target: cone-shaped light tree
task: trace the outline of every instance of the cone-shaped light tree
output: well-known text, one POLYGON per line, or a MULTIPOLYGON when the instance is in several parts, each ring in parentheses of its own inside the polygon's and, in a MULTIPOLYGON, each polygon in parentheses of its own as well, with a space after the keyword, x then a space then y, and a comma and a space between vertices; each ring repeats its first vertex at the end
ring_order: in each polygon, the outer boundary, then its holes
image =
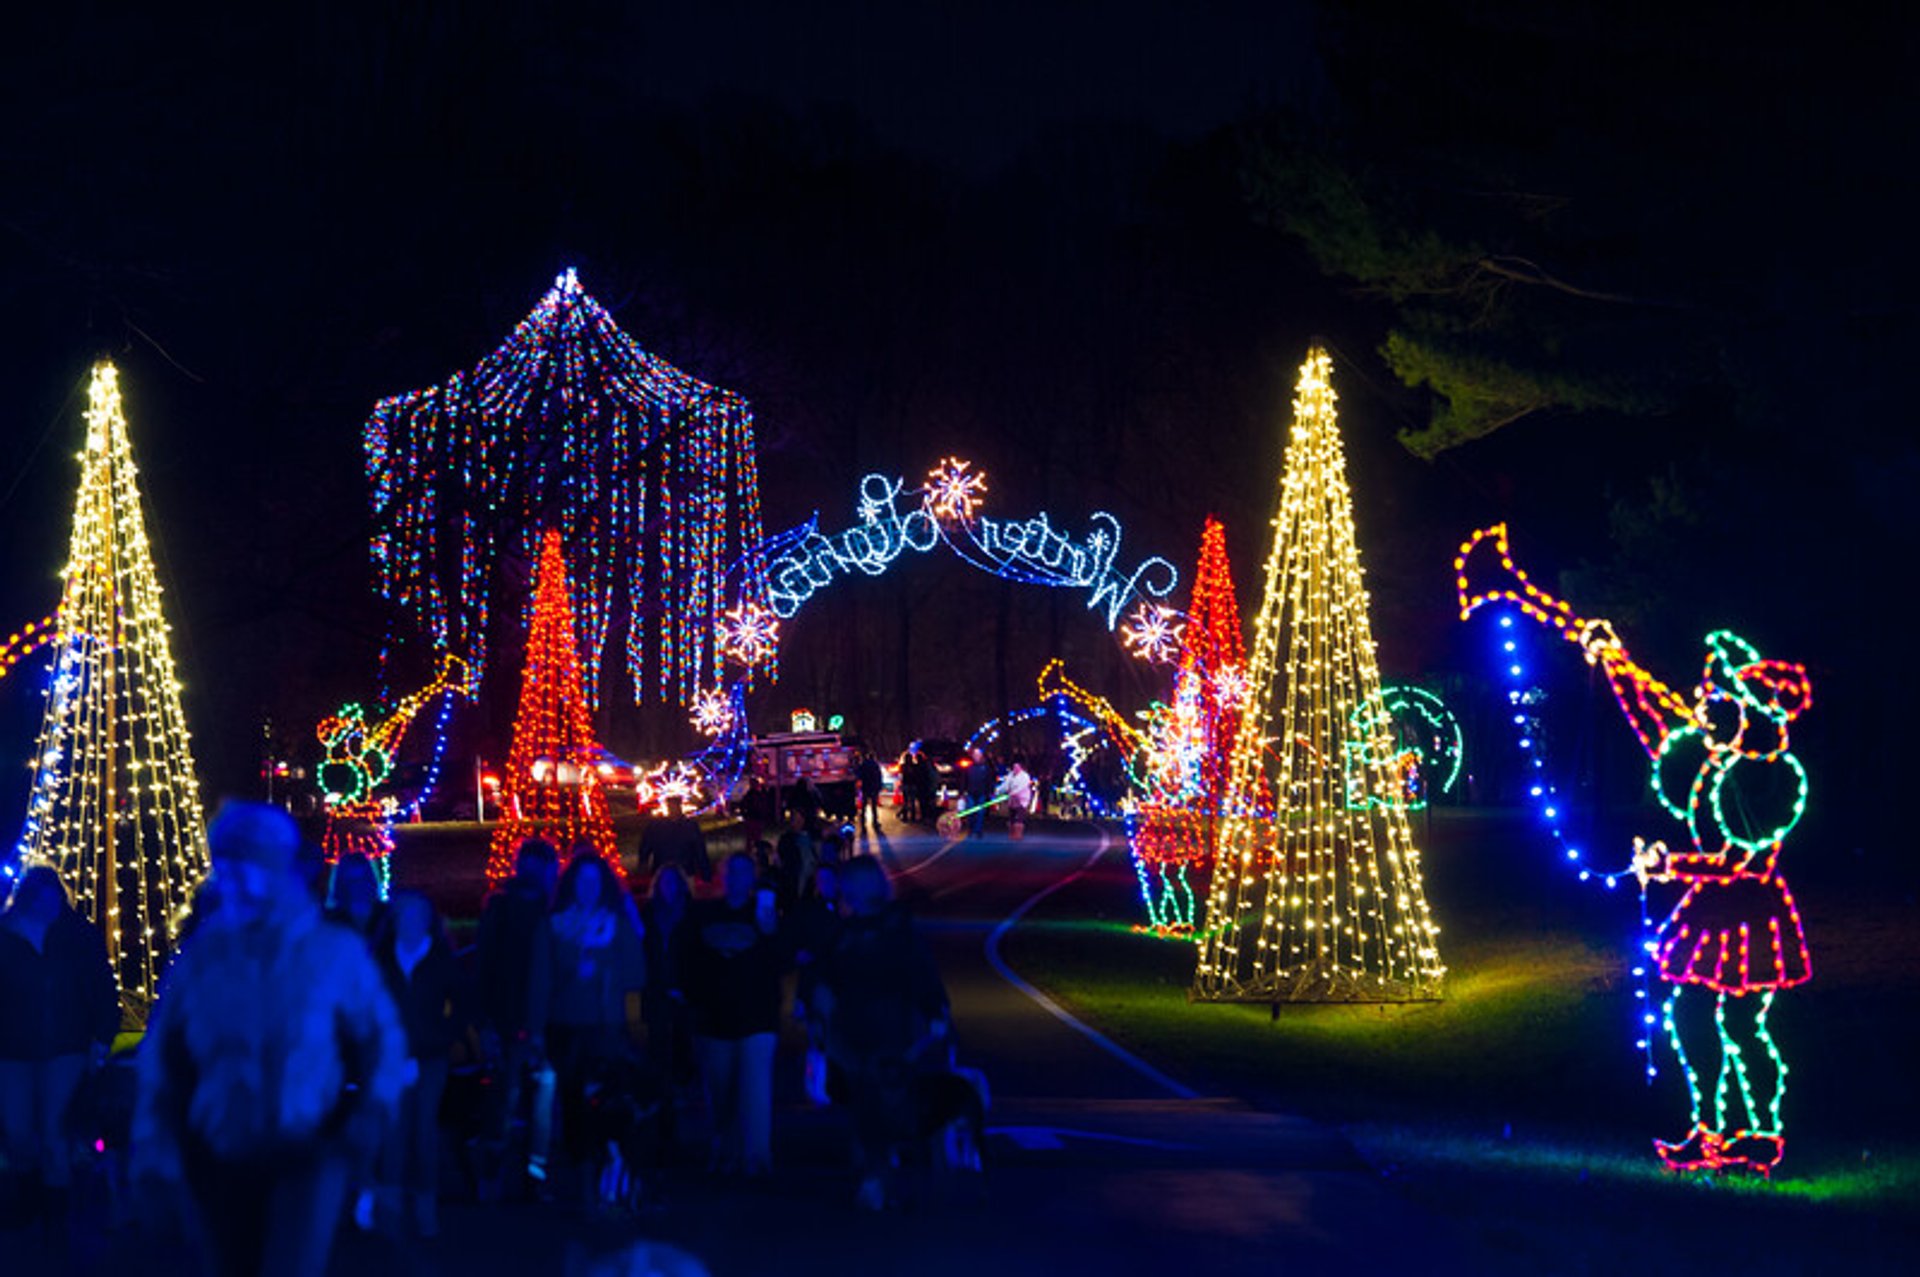
POLYGON ((1380 1001, 1438 997, 1444 972, 1404 804, 1366 800, 1399 792, 1389 741, 1347 741, 1356 708, 1381 696, 1327 353, 1315 346, 1301 371, 1247 678, 1247 693, 1230 760, 1194 993, 1203 1000, 1380 1001), (1350 774, 1343 754, 1363 747, 1367 763, 1350 774))
POLYGON ((512 874, 515 852, 525 838, 539 836, 551 841, 564 856, 578 844, 586 842, 607 859, 617 877, 622 877, 606 797, 597 767, 601 760, 582 683, 582 674, 561 533, 553 528, 545 532, 537 570, 519 705, 500 800, 503 814, 492 835, 487 877, 495 885, 512 874))
POLYGON ((1245 687, 1245 652, 1241 618, 1227 559, 1223 526, 1211 516, 1205 523, 1192 594, 1184 625, 1170 704, 1157 714, 1151 736, 1148 797, 1128 816, 1128 832, 1151 928, 1162 933, 1191 931, 1195 912, 1194 886, 1188 874, 1211 859, 1245 687))
POLYGON ((47 864, 59 871, 80 910, 103 928, 123 992, 137 1002, 151 998, 179 925, 208 864, 205 821, 137 478, 115 367, 105 360, 93 368, 84 451, 44 719, 31 765, 35 776, 18 850, 22 864, 47 864))

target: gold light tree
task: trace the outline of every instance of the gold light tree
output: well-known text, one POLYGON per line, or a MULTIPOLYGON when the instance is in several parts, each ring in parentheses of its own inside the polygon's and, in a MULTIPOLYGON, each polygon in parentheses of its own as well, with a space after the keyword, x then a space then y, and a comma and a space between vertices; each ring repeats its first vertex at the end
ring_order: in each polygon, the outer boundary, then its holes
POLYGON ((1369 801, 1402 792, 1390 742, 1365 739, 1383 728, 1378 715, 1355 717, 1360 705, 1378 702, 1381 693, 1327 353, 1316 345, 1301 370, 1248 676, 1247 694, 1231 760, 1193 996, 1214 1001, 1403 1001, 1438 997, 1444 972, 1404 803, 1369 801), (1363 748, 1362 764, 1348 771, 1345 753, 1363 748))
POLYGON ((57 653, 33 765, 35 778, 20 846, 22 863, 51 865, 60 873, 82 910, 105 931, 123 992, 137 1001, 151 998, 183 912, 208 865, 205 822, 155 568, 146 530, 116 368, 104 360, 93 368, 80 484, 58 619, 57 653))

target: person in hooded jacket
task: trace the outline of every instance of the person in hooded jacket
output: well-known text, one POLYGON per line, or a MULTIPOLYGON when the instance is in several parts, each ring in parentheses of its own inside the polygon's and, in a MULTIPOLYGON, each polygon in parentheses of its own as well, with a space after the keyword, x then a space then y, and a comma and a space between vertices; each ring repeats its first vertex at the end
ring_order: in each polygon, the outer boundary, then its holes
POLYGON ((208 830, 213 866, 208 908, 164 985, 139 1052, 139 1093, 133 1123, 131 1176, 149 1196, 180 1187, 214 1273, 314 1277, 325 1272, 351 1171, 372 1152, 408 1081, 406 1042, 394 1004, 365 945, 347 929, 327 924, 293 868, 298 834, 286 813, 263 803, 230 803, 208 830))

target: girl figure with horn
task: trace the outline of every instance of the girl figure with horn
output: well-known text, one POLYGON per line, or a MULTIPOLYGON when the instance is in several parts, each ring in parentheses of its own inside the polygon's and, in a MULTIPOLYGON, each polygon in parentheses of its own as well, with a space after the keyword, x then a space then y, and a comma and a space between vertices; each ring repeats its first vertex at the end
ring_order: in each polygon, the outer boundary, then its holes
POLYGON ((1805 811, 1807 772, 1789 748, 1789 725, 1812 701, 1805 667, 1762 657, 1751 645, 1725 629, 1708 635, 1705 669, 1683 719, 1671 712, 1685 702, 1633 663, 1606 622, 1589 622, 1578 630, 1578 643, 1604 672, 1653 761, 1652 784, 1661 806, 1687 826, 1692 850, 1671 852, 1664 843, 1635 839, 1634 871, 1641 880, 1682 883, 1686 892, 1659 929, 1652 949, 1660 977, 1672 988, 1662 1010, 1662 1025, 1686 1076, 1691 1107, 1691 1127, 1679 1140, 1654 1142, 1663 1164, 1675 1171, 1740 1167, 1768 1175, 1783 1153, 1782 1110, 1788 1067, 1767 1026, 1775 995, 1810 978, 1809 956, 1798 908, 1777 864, 1782 845, 1805 811))

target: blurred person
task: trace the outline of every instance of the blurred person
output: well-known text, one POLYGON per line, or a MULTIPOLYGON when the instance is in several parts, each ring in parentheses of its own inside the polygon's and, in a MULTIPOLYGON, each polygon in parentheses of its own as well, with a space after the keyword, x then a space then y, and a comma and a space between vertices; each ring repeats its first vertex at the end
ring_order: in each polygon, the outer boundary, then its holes
POLYGON ((133 1127, 131 1175, 151 1192, 181 1186, 211 1273, 314 1277, 325 1272, 352 1167, 374 1149, 407 1081, 406 1039, 391 998, 366 947, 342 928, 326 925, 294 869, 299 836, 286 813, 261 803, 231 803, 209 827, 214 902, 175 965, 139 1049, 139 1093, 133 1127))
POLYGON ((1015 758, 999 785, 998 791, 1005 796, 1008 808, 1007 816, 1012 834, 1016 838, 1021 835, 1027 817, 1032 810, 1034 799, 1034 785, 1032 777, 1026 770, 1021 760, 1015 758))
POLYGON ((65 888, 53 868, 42 865, 25 870, 0 921, 0 1149, 7 1172, 27 1202, 51 1221, 66 1217, 71 1189, 72 1148, 62 1123, 87 1070, 104 1063, 121 1020, 118 990, 102 931, 70 907, 65 888))
POLYGON ((691 1015, 714 1124, 713 1169, 759 1177, 771 1171, 770 1133, 772 1060, 780 1013, 782 964, 773 891, 757 886, 753 860, 738 852, 725 861, 722 898, 697 902, 685 926, 679 958, 679 975, 691 1015))
POLYGON ((840 881, 844 915, 831 949, 815 963, 810 1010, 853 1116, 860 1178, 857 1200, 863 1208, 878 1209, 888 1202, 892 1145, 917 1134, 917 1075, 944 1067, 946 1057, 938 1048, 948 1040, 950 1021, 948 997, 929 948, 910 918, 892 904, 890 883, 878 859, 866 855, 847 862, 840 881))
POLYGON ((862 750, 858 756, 855 772, 858 790, 856 823, 863 827, 870 827, 877 832, 880 828, 879 801, 884 785, 884 773, 880 762, 870 751, 862 750))
POLYGON ((399 1232, 410 1226, 423 1239, 437 1236, 440 1138, 439 1113, 448 1078, 451 1053, 465 1023, 467 1004, 461 972, 433 904, 417 891, 399 891, 390 900, 385 926, 375 942, 375 954, 405 1031, 411 1079, 401 1099, 396 1120, 390 1125, 381 1156, 382 1212, 399 1232))
POLYGON ((328 904, 324 915, 328 921, 347 927, 370 944, 382 925, 384 914, 377 873, 369 857, 360 852, 350 852, 341 855, 332 870, 328 904))
POLYGON ((941 811, 939 792, 939 778, 932 760, 923 748, 916 747, 912 756, 914 760, 914 797, 918 820, 924 824, 932 825, 937 822, 941 811))
POLYGON ((651 816, 642 830, 639 847, 640 864, 656 874, 666 865, 675 865, 688 877, 705 881, 711 878, 712 866, 704 833, 698 821, 684 814, 684 801, 678 794, 667 798, 665 813, 651 816))
POLYGON ((559 880, 551 922, 553 941, 553 990, 547 1038, 562 1105, 562 1129, 577 1158, 588 1152, 581 1142, 586 1082, 600 1066, 634 1056, 628 1008, 629 995, 639 995, 644 988, 645 958, 639 916, 602 858, 592 850, 575 853, 559 880))
POLYGON ((797 899, 802 888, 810 879, 816 856, 815 839, 803 810, 795 809, 789 812, 787 829, 782 833, 775 849, 774 863, 780 903, 785 906, 797 899))
POLYGON ((524 1097, 529 1105, 525 1170, 535 1196, 546 1196, 554 1079, 546 1058, 546 1038, 554 981, 553 938, 550 911, 558 876, 558 852, 545 839, 529 838, 517 850, 514 877, 487 898, 478 929, 478 1000, 488 1056, 498 1078, 488 1136, 496 1151, 504 1151, 524 1097))
POLYGON ((655 875, 643 913, 643 943, 646 961, 642 1011, 647 1030, 647 1057, 657 1077, 671 1093, 687 1085, 694 1077, 692 1036, 683 999, 678 994, 677 952, 682 928, 689 915, 693 899, 686 878, 677 866, 668 865, 655 875))
POLYGON ((980 748, 975 747, 969 751, 965 782, 965 802, 969 812, 969 838, 983 837, 987 813, 993 802, 996 793, 994 771, 980 748))

